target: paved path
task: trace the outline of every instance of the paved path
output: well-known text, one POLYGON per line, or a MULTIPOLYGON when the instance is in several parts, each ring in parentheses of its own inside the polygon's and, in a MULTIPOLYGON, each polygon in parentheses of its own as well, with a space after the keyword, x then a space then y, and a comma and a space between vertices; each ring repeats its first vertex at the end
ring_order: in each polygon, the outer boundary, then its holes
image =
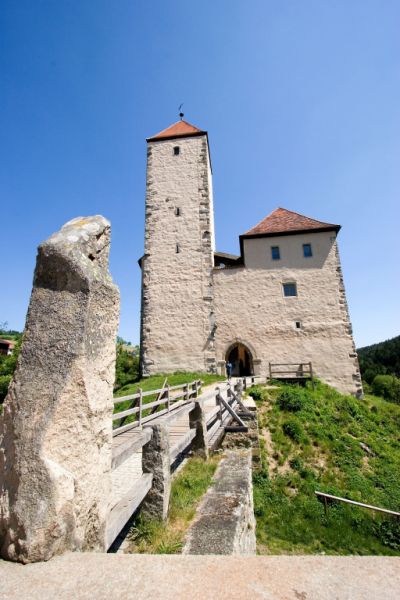
POLYGON ((400 558, 368 557, 282 556, 235 557, 231 556, 170 556, 90 554, 71 553, 46 562, 24 566, 0 561, 0 600, 7 600, 174 600, 398 600, 400 596, 400 558))

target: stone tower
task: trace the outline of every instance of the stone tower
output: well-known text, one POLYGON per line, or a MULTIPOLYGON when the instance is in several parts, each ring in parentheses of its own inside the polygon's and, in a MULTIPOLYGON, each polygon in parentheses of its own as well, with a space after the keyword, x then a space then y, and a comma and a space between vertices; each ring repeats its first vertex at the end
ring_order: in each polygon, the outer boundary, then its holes
POLYGON ((143 375, 179 370, 194 371, 206 371, 215 370, 213 297, 212 274, 215 246, 211 166, 207 133, 182 120, 148 139, 144 255, 140 261, 142 270, 141 347, 141 370, 143 375))

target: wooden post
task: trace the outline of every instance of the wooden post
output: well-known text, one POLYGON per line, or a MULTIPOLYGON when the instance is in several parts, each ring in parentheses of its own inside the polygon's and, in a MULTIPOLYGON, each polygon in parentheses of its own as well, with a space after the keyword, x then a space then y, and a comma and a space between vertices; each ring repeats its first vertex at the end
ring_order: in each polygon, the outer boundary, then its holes
POLYGON ((269 378, 272 379, 272 366, 270 362, 269 363, 269 378))
POLYGON ((195 429, 196 434, 192 441, 192 445, 191 446, 192 450, 206 459, 208 458, 208 441, 206 417, 206 413, 202 401, 195 401, 195 407, 189 414, 189 425, 191 429, 195 429))
POLYGON ((139 414, 138 412, 139 420, 139 426, 141 425, 142 421, 142 406, 143 402, 142 393, 142 388, 138 388, 139 398, 139 414))
POLYGON ((170 412, 170 395, 169 384, 167 384, 166 388, 167 408, 168 412, 170 412))
POLYGON ((222 414, 222 406, 220 400, 220 389, 218 386, 216 389, 216 405, 219 406, 219 417, 222 425, 222 419, 223 421, 222 414))
POLYGON ((187 401, 189 400, 189 386, 190 385, 186 384, 183 386, 184 392, 184 400, 187 401))
POLYGON ((313 373, 312 362, 309 362, 310 376, 312 384, 313 390, 314 388, 314 382, 313 373))

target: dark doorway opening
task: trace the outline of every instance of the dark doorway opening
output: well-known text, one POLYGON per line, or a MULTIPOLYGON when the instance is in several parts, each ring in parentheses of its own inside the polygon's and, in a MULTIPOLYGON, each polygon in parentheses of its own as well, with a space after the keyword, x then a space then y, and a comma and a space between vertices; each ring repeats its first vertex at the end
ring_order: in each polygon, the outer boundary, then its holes
POLYGON ((253 359, 250 351, 243 343, 237 343, 230 347, 226 355, 226 362, 230 362, 232 365, 232 376, 249 376, 253 375, 253 359))

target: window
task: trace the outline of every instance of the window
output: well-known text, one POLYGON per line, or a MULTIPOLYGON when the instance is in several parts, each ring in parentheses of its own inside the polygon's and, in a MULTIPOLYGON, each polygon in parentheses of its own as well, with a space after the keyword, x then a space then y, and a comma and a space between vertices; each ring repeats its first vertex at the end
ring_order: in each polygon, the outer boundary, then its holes
POLYGON ((311 244, 303 244, 303 256, 307 258, 310 257, 312 257, 312 249, 311 244))
POLYGON ((176 253, 180 253, 180 248, 179 244, 176 244, 176 253))
POLYGON ((301 321, 295 321, 295 328, 297 329, 301 329, 301 321))
POLYGON ((297 288, 296 283, 292 282, 294 283, 283 283, 283 288, 284 296, 286 297, 290 297, 297 296, 297 288))
POLYGON ((280 250, 278 246, 275 246, 271 247, 271 256, 272 260, 279 260, 280 258, 280 250))
POLYGON ((179 155, 180 151, 180 147, 177 146, 173 148, 173 151, 175 156, 179 155))
POLYGON ((181 215, 181 211, 179 207, 176 207, 175 210, 175 214, 176 216, 180 216, 181 215))

